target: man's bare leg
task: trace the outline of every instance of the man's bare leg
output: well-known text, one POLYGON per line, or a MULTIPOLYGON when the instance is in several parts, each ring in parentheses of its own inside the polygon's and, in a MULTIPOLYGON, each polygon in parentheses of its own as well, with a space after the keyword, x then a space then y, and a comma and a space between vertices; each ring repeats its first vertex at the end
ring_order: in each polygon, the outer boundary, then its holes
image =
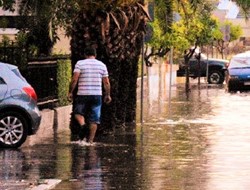
POLYGON ((97 128, 97 124, 95 123, 90 123, 90 129, 89 140, 88 138, 89 143, 93 143, 95 136, 97 128))
POLYGON ((89 132, 89 130, 86 124, 85 123, 85 119, 82 115, 78 114, 75 114, 75 118, 80 126, 79 131, 79 139, 82 140, 88 136, 89 132))
POLYGON ((78 114, 75 114, 75 118, 81 127, 82 126, 85 124, 85 119, 82 115, 78 114))

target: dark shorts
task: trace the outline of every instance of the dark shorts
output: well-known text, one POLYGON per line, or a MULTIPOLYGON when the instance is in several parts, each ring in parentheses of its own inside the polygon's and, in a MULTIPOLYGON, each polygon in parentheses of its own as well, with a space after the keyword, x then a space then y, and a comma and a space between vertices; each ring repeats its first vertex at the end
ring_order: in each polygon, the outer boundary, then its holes
POLYGON ((100 119, 102 102, 102 96, 98 95, 88 95, 84 96, 84 95, 82 96, 77 96, 76 99, 75 103, 74 114, 78 114, 82 115, 91 123, 95 123, 99 124, 100 123, 100 119))

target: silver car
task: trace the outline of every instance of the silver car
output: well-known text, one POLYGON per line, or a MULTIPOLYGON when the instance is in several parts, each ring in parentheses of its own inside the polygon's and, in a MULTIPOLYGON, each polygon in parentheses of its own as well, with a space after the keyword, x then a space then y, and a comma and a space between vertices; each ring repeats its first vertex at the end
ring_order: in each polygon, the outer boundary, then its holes
POLYGON ((18 67, 13 65, 0 62, 0 147, 11 148, 16 148, 21 146, 26 140, 27 136, 35 134, 39 128, 41 120, 41 115, 37 106, 37 97, 36 93, 32 87, 20 73, 18 67))

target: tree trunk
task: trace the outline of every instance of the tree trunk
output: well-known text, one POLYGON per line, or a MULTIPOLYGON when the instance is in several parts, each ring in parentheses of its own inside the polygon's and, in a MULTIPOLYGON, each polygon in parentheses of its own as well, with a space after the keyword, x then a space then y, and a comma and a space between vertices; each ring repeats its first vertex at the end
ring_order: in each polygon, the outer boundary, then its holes
MULTIPOLYGON (((136 106, 136 87, 138 67, 138 62, 142 45, 142 36, 145 31, 145 26, 148 15, 139 3, 129 6, 121 7, 115 11, 105 12, 106 11, 88 12, 80 12, 73 25, 72 38, 71 42, 72 60, 72 69, 78 60, 83 59, 83 49, 88 46, 93 46, 97 48, 97 58, 105 63, 108 69, 111 86, 111 92, 112 102, 108 105, 103 104, 101 118, 101 125, 98 131, 99 133, 108 132, 114 132, 115 127, 124 126, 127 122, 131 122, 135 120, 136 106)), ((75 122, 72 122, 71 129, 74 129, 75 122)), ((77 130, 72 130, 72 133, 77 132, 77 130)))

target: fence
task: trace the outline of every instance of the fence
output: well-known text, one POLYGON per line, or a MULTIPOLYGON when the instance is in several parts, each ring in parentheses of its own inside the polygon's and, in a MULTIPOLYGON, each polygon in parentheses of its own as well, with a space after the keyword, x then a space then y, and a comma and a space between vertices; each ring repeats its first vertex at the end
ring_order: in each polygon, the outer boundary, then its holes
POLYGON ((58 96, 57 91, 57 85, 58 87, 57 80, 57 61, 41 61, 29 62, 26 71, 24 75, 28 82, 32 85, 36 92, 38 97, 38 102, 41 104, 47 102, 53 102, 57 101, 58 96))
POLYGON ((18 66, 22 69, 27 63, 28 57, 29 57, 28 53, 27 48, 19 46, 18 44, 12 41, 8 42, 6 42, 0 43, 0 61, 10 63, 18 66))
POLYGON ((66 57, 59 57, 55 58, 45 59, 41 60, 41 59, 35 61, 29 62, 26 71, 25 77, 27 80, 33 87, 37 93, 38 97, 38 104, 40 108, 53 108, 59 105, 64 105, 68 103, 67 98, 67 94, 71 77, 71 67, 70 60, 66 57))
POLYGON ((32 86, 35 90, 37 94, 38 98, 38 103, 41 108, 46 107, 55 107, 58 100, 58 85, 57 78, 58 60, 65 60, 69 58, 68 56, 54 57, 32 58, 28 54, 28 52, 25 47, 21 47, 17 45, 17 44, 13 42, 5 43, 0 44, 0 61, 16 65, 18 66, 21 72, 26 79, 32 86))

